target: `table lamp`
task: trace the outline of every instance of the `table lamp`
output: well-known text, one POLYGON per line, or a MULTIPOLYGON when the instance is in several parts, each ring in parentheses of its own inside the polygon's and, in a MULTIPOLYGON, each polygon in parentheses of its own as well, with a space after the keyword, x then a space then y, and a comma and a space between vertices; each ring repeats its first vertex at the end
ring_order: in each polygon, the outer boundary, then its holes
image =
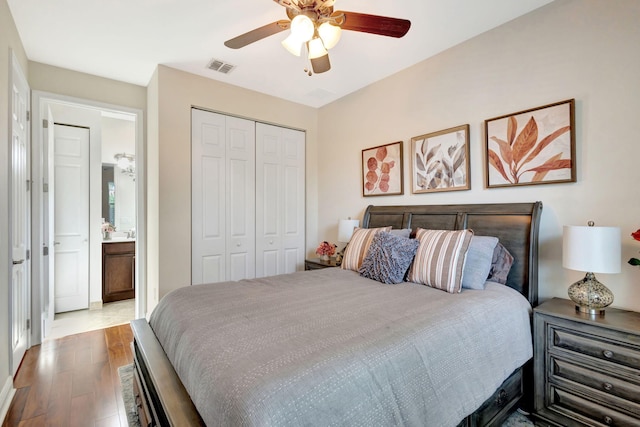
MULTIPOLYGON (((349 217, 348 219, 342 219, 339 221, 338 236, 338 242, 345 243, 349 242, 353 234, 355 228, 359 226, 359 220, 354 220, 349 217)), ((336 263, 340 265, 345 252, 346 246, 336 255, 336 263)))
POLYGON ((621 269, 621 244, 620 229, 616 227, 595 227, 593 221, 589 221, 588 226, 564 226, 563 233, 563 267, 568 269, 586 272, 585 278, 572 284, 568 290, 569 298, 576 303, 576 310, 587 314, 604 316, 605 308, 614 301, 613 293, 604 285, 597 280, 594 273, 619 273, 621 269))

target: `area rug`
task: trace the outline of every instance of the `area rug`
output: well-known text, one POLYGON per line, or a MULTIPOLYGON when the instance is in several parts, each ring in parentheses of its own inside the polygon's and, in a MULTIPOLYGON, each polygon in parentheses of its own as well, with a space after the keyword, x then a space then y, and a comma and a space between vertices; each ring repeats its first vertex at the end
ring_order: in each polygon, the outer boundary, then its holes
POLYGON ((120 378, 123 401, 127 416, 128 424, 131 427, 140 427, 140 423, 138 417, 136 409, 135 398, 133 392, 133 365, 129 364, 118 368, 118 373, 120 378))
MULTIPOLYGON (((121 367, 118 370, 120 378, 125 409, 126 409, 128 422, 130 427, 140 427, 140 425, 136 410, 135 401, 133 394, 133 365, 129 364, 121 367)), ((503 423, 501 427, 533 427, 535 424, 524 415, 517 411, 516 411, 503 423)))

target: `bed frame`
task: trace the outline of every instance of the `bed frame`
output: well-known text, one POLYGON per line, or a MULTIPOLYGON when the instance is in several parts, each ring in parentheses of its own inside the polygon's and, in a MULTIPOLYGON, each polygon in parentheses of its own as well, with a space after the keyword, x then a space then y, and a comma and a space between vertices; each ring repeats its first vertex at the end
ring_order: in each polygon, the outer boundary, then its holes
MULTIPOLYGON (((475 235, 496 236, 515 258, 514 263, 508 277, 507 285, 522 293, 535 308, 538 301, 538 235, 542 206, 541 202, 529 203, 436 205, 394 206, 370 206, 366 209, 362 223, 364 228, 371 228, 390 225, 394 228, 422 228, 455 230, 469 228, 474 230, 475 235)), ((134 338, 132 345, 134 357, 134 391, 141 426, 198 426, 204 423, 150 327, 145 319, 138 319, 131 322, 134 338)), ((527 409, 533 392, 532 371, 529 363, 514 372, 479 408, 460 423, 458 427, 499 426, 519 404, 527 409)))

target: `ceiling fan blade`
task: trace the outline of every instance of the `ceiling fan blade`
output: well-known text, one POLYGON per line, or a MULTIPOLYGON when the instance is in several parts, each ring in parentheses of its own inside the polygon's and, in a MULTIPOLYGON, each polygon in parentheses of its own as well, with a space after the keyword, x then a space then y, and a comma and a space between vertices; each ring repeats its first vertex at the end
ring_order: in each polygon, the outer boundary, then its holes
POLYGON ((320 57, 314 59, 310 59, 311 64, 313 72, 317 74, 323 73, 330 70, 331 67, 328 53, 320 57))
POLYGON ((343 11, 335 11, 332 16, 344 15, 344 22, 339 26, 344 30, 356 31, 398 38, 402 37, 407 33, 412 23, 408 20, 382 16, 343 11))
POLYGON ((274 22, 255 29, 224 42, 224 45, 233 49, 238 49, 265 38, 278 33, 287 29, 290 27, 290 21, 286 20, 280 20, 275 22, 274 22))

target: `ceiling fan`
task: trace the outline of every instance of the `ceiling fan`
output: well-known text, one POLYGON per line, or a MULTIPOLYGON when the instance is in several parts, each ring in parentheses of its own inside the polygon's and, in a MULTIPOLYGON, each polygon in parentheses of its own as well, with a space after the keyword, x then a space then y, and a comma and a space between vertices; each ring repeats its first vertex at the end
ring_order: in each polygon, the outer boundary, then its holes
MULTIPOLYGON (((291 34, 281 43, 289 52, 297 56, 301 55, 303 47, 307 48, 308 56, 314 73, 322 73, 328 71, 331 67, 327 51, 337 44, 341 34, 341 30, 348 30, 398 38, 403 37, 408 31, 411 25, 409 20, 344 11, 334 11, 335 0, 273 0, 285 8, 289 20, 280 20, 263 26, 228 40, 224 43, 228 48, 238 49, 260 40, 291 28, 291 34)), ((312 71, 305 70, 310 76, 312 71)))

